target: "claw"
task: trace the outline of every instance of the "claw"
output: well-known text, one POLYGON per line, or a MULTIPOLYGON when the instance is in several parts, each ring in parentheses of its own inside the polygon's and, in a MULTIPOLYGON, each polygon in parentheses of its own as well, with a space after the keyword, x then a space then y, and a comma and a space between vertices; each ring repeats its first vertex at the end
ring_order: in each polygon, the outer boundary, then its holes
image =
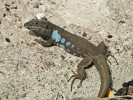
POLYGON ((75 75, 76 74, 72 69, 73 74, 75 75))
POLYGON ((69 81, 74 77, 76 77, 72 80, 71 85, 71 92, 72 90, 73 84, 76 79, 79 79, 81 80, 79 85, 76 87, 80 88, 82 86, 82 82, 83 80, 79 78, 78 78, 78 74, 74 74, 76 75, 72 75, 68 80, 69 81))
MULTIPOLYGON (((106 57, 111 56, 113 58, 114 58, 114 61, 115 59, 117 66, 118 64, 117 59, 115 58, 110 51, 108 51, 106 57)), ((110 62, 109 59, 108 61, 110 62)))
POLYGON ((72 71, 74 75, 73 75, 67 80, 69 81, 74 77, 73 81, 72 79, 71 88, 71 92, 72 90, 73 84, 76 79, 79 79, 80 80, 80 84, 76 87, 80 88, 82 86, 82 82, 86 77, 86 73, 83 68, 82 70, 80 69, 76 71, 78 72, 76 73, 73 71, 72 71))
POLYGON ((71 90, 72 92, 72 87, 75 80, 79 78, 76 77, 76 74, 73 70, 72 72, 75 74, 71 76, 68 80, 69 82, 74 76, 75 78, 72 80, 71 85, 71 90))
POLYGON ((72 79, 71 78, 75 77, 75 73, 76 74, 73 70, 70 71, 72 71, 74 75, 73 75, 67 80, 68 82, 72 79))
POLYGON ((67 81, 69 82, 71 79, 72 78, 76 75, 72 75, 67 81))
POLYGON ((74 82, 77 78, 76 77, 72 80, 71 86, 71 90, 72 92, 72 87, 74 82))
POLYGON ((117 66, 118 64, 117 59, 112 55, 110 53, 110 56, 114 58, 116 62, 117 66))
POLYGON ((81 80, 79 85, 76 87, 80 88, 82 85, 82 81, 84 80, 81 80))
POLYGON ((105 58, 110 64, 111 66, 111 62, 106 58, 105 58))

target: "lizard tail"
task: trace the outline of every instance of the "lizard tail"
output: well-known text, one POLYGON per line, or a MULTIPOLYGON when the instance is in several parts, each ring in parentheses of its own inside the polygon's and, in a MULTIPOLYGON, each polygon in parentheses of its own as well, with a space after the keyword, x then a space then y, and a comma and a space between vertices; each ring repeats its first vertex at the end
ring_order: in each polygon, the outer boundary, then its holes
POLYGON ((101 84, 100 89, 98 95, 98 97, 102 97, 101 98, 106 96, 107 93, 110 86, 111 85, 112 85, 111 77, 110 72, 110 70, 106 61, 103 55, 98 55, 100 56, 96 56, 93 61, 94 64, 99 72, 101 80, 101 84))

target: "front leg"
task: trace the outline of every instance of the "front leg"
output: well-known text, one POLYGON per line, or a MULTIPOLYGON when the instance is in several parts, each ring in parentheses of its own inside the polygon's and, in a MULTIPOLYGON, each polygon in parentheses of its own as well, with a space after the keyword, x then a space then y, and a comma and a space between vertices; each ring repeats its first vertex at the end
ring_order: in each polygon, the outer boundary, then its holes
POLYGON ((46 42, 41 39, 35 39, 36 42, 40 44, 44 47, 50 47, 54 44, 53 43, 54 40, 52 38, 50 39, 46 42))
POLYGON ((76 79, 80 79, 80 85, 79 83, 78 87, 81 87, 83 79, 84 81, 86 77, 86 75, 85 68, 89 66, 92 62, 92 58, 90 57, 86 57, 78 64, 77 69, 78 67, 77 72, 78 73, 72 72, 75 74, 71 76, 68 81, 73 77, 75 78, 72 80, 71 87, 71 92, 72 90, 72 86, 74 82, 76 79))

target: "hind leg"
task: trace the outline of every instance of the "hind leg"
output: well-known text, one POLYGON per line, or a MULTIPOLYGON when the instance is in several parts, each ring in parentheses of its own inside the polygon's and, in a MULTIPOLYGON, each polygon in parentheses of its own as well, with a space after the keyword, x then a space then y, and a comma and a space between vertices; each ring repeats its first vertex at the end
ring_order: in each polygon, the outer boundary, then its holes
POLYGON ((92 58, 90 57, 86 57, 78 64, 77 69, 78 67, 77 72, 78 73, 73 72, 73 75, 69 78, 68 82, 69 80, 70 82, 71 78, 75 77, 74 78, 72 81, 71 86, 71 90, 72 92, 72 87, 75 80, 78 79, 80 80, 80 85, 79 83, 78 87, 81 87, 83 79, 84 81, 86 77, 86 75, 85 68, 91 64, 92 62, 92 58))

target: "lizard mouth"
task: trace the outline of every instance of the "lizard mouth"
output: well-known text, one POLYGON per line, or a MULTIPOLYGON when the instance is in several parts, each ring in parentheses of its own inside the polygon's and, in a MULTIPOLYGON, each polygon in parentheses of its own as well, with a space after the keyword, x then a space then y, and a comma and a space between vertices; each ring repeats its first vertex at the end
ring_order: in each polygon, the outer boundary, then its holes
POLYGON ((28 29, 33 31, 41 29, 41 27, 37 26, 28 25, 28 23, 25 23, 24 26, 25 27, 28 29))
POLYGON ((41 27, 29 26, 24 26, 28 29, 33 30, 37 30, 41 29, 41 27))

